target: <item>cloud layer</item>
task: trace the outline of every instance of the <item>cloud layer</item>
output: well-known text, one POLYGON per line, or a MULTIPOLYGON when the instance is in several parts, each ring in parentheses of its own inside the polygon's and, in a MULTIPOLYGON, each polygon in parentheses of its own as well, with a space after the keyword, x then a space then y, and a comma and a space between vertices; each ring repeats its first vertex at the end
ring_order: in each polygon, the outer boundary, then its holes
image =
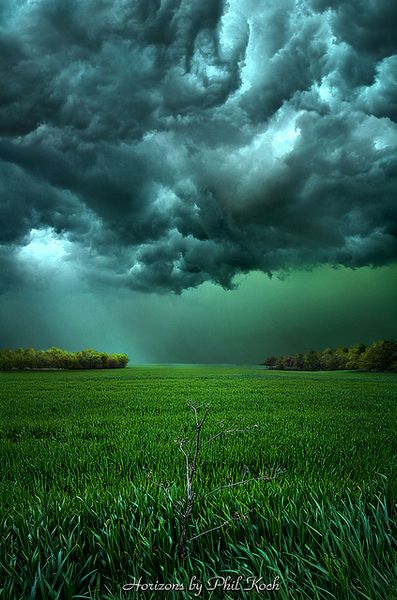
POLYGON ((47 261, 37 259, 40 248, 58 248, 57 261, 89 281, 147 291, 181 291, 209 280, 231 288, 235 274, 257 269, 269 273, 328 263, 353 267, 388 264, 397 258, 397 40, 397 8, 388 0, 352 0, 329 2, 322 0, 228 0, 136 0, 3 0, 0 10, 0 256, 3 288, 37 276, 38 263, 43 271, 47 261))

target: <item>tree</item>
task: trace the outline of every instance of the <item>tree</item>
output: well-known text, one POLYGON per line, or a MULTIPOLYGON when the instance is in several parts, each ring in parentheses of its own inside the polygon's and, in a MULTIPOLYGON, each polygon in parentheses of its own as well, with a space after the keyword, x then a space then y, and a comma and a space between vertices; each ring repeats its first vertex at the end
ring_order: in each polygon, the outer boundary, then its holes
POLYGON ((123 353, 117 355, 118 357, 118 364, 119 368, 125 368, 127 365, 129 361, 129 359, 127 355, 123 353))
POLYGON ((348 354, 348 348, 346 347, 340 347, 336 349, 335 354, 337 361, 338 364, 337 369, 341 370, 345 370, 347 368, 348 354))
POLYGON ((271 357, 266 358, 263 364, 266 366, 268 366, 270 368, 274 368, 276 364, 277 360, 278 359, 274 356, 269 356, 271 357))
POLYGON ((313 350, 308 351, 310 352, 305 353, 303 359, 304 369, 309 370, 319 370, 321 365, 320 358, 320 354, 313 350))
POLYGON ((358 344, 353 346, 348 349, 348 354, 346 364, 346 369, 353 370, 359 369, 361 355, 365 352, 366 348, 365 344, 358 344))
POLYGON ((127 366, 129 360, 127 354, 108 354, 90 349, 86 349, 79 352, 69 352, 65 350, 54 347, 49 349, 37 351, 33 348, 12 350, 6 349, 0 351, 0 370, 46 369, 50 368, 57 369, 85 369, 108 368, 123 368, 127 366))
POLYGON ((310 371, 319 370, 342 370, 346 369, 353 370, 361 369, 365 370, 382 371, 397 371, 397 342, 390 340, 380 340, 367 347, 363 344, 359 344, 349 347, 340 347, 336 349, 328 348, 321 351, 310 350, 304 354, 297 354, 293 356, 285 355, 266 359, 265 364, 274 368, 282 370, 287 369, 306 370, 310 371))
POLYGON ((361 355, 359 361, 359 365, 361 369, 372 371, 389 371, 397 369, 397 343, 391 340, 379 340, 370 345, 361 355))
POLYGON ((292 368, 295 369, 300 370, 304 368, 304 358, 303 354, 299 353, 299 354, 294 355, 292 359, 292 368))
POLYGON ((337 370, 339 367, 339 362, 335 350, 330 348, 326 348, 321 354, 320 360, 321 364, 321 368, 325 370, 337 370))

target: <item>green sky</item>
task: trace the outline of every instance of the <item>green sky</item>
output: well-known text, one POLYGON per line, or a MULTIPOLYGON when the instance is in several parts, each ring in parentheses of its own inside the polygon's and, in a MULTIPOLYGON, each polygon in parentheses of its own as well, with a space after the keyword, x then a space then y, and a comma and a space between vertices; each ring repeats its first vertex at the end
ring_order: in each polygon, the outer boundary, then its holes
POLYGON ((397 4, 388 0, 365 1, 289 0, 180 0, 176 1, 120 0, 0 0, 0 81, 6 83, 0 93, 0 347, 57 346, 72 350, 87 347, 128 353, 135 362, 257 362, 270 353, 284 353, 397 336, 396 316, 397 296, 397 109, 395 87, 397 64, 397 4), (281 281, 275 274, 289 272, 281 281))
POLYGON ((281 279, 257 273, 239 277, 237 289, 228 291, 209 283, 177 295, 143 294, 126 290, 94 292, 80 290, 55 275, 44 290, 30 291, 29 303, 21 291, 4 294, 0 303, 4 345, 46 347, 53 345, 62 346, 72 350, 84 347, 93 347, 109 351, 126 351, 133 362, 257 362, 272 353, 296 352, 308 349, 372 341, 381 338, 397 337, 397 266, 354 269, 324 267, 309 271, 295 272, 281 279))

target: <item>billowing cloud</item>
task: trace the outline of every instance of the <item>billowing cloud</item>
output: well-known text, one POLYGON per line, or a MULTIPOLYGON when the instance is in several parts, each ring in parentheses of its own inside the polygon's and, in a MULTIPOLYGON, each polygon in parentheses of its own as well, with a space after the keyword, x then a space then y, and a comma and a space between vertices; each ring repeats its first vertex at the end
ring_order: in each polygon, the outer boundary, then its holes
POLYGON ((4 0, 0 9, 0 259, 3 271, 2 286, 9 287, 28 275, 33 282, 37 269, 31 269, 33 241, 40 238, 41 247, 62 242, 64 251, 56 260, 76 270, 88 281, 146 291, 181 291, 209 280, 232 288, 234 275, 258 269, 268 273, 324 264, 351 266, 383 265, 397 260, 397 46, 396 38, 397 10, 390 1, 258 0, 161 0, 128 2, 121 0, 4 0))

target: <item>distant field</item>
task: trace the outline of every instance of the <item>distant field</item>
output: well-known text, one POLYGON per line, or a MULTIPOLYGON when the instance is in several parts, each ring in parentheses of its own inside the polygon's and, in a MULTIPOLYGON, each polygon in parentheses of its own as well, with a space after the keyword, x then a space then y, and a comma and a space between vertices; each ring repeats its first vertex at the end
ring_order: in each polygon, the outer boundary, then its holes
MULTIPOLYGON (((276 592, 202 592, 202 598, 347 599, 397 599, 397 585, 395 504, 397 488, 397 374, 274 372, 259 367, 141 366, 113 371, 0 373, 0 599, 133 598, 171 597, 168 593, 121 592, 122 585, 141 577, 144 582, 188 582, 193 575, 203 582, 214 576, 262 577, 266 584, 279 577, 280 589, 276 592), (175 558, 179 529, 178 502, 184 499, 184 460, 174 440, 194 434, 192 414, 186 402, 210 404, 210 412, 203 433, 204 441, 219 431, 222 421, 225 429, 237 427, 248 431, 219 437, 204 448, 195 490, 203 497, 196 505, 191 528, 191 537, 230 521, 229 525, 202 536, 190 543, 190 555, 182 567, 175 558), (271 482, 261 480, 208 493, 231 482, 260 477, 269 474, 271 482)), ((174 598, 190 598, 194 595, 176 591, 174 598)))

